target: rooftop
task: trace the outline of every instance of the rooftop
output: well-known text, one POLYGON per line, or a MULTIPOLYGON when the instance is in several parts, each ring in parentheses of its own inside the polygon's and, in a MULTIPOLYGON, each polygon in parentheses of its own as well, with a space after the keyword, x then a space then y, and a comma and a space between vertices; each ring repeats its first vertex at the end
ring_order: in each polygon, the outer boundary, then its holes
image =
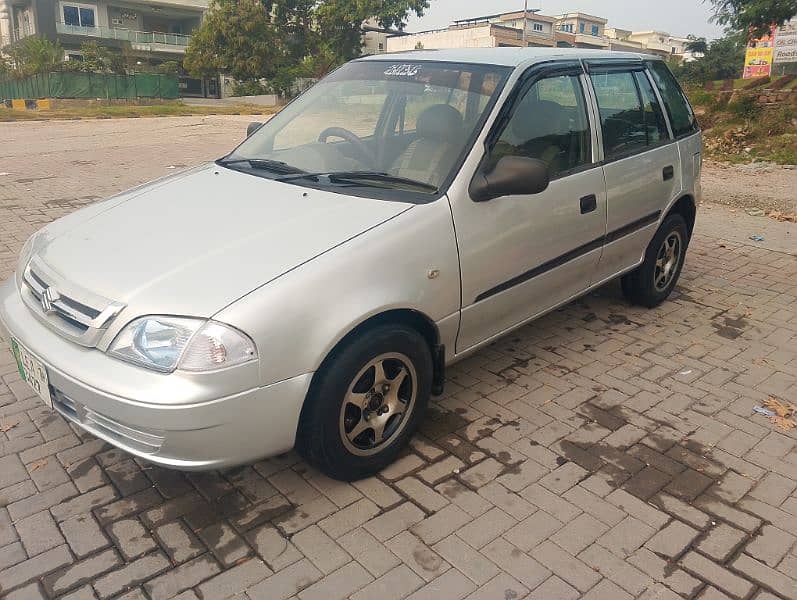
POLYGON ((592 21, 605 24, 608 23, 608 19, 585 13, 581 12, 570 12, 556 16, 557 19, 580 19, 592 21))
MULTIPOLYGON (((508 16, 509 15, 517 15, 517 18, 522 18, 523 10, 511 13, 499 13, 472 17, 453 21, 454 24, 486 21, 508 16)), ((540 9, 529 9, 527 12, 530 18, 536 14, 540 9)))

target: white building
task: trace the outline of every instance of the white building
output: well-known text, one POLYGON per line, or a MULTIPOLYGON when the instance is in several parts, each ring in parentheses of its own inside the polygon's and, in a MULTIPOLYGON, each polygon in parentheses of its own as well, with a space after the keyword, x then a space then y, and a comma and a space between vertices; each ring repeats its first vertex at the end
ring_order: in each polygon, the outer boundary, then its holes
POLYGON ((658 31, 634 31, 615 28, 606 28, 606 35, 610 40, 611 48, 617 50, 636 51, 659 55, 665 58, 674 57, 683 60, 689 60, 693 58, 686 48, 690 41, 688 38, 674 36, 666 32, 658 31))

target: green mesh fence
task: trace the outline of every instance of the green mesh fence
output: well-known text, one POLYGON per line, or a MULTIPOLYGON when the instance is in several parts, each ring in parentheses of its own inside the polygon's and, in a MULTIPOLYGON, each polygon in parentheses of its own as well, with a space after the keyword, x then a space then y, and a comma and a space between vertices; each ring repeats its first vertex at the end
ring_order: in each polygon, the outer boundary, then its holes
POLYGON ((75 99, 119 99, 150 98, 173 99, 178 98, 178 81, 176 76, 159 74, 141 74, 127 75, 80 73, 50 73, 34 75, 23 79, 0 79, 0 100, 52 98, 75 99))

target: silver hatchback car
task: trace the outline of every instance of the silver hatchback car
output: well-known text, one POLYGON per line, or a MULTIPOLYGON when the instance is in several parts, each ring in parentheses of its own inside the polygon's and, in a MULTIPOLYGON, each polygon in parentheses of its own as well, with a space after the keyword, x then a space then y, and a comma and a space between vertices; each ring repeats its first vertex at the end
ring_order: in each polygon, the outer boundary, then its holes
POLYGON ((701 135, 689 102, 662 60, 637 54, 531 48, 414 52, 365 58, 343 65, 263 125, 254 124, 246 141, 217 162, 139 187, 55 221, 31 237, 22 250, 15 278, 0 286, 0 330, 16 357, 20 373, 47 405, 90 433, 152 463, 189 470, 227 467, 296 448, 331 477, 355 480, 390 464, 418 426, 431 395, 442 393, 445 367, 513 329, 619 276, 631 302, 652 308, 667 298, 679 277, 700 201, 701 135))

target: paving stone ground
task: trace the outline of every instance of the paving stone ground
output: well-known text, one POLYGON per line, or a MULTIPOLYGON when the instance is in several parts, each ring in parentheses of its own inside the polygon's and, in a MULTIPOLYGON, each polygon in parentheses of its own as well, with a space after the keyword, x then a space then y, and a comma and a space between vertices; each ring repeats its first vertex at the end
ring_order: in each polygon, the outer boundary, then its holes
MULTIPOLYGON (((225 472, 183 474, 151 466, 86 435, 34 400, 19 378, 6 346, 0 343, 0 596, 8 598, 241 599, 541 599, 797 599, 797 434, 778 430, 751 408, 771 396, 797 403, 797 247, 795 227, 763 219, 736 223, 733 214, 716 206, 702 211, 682 279, 671 300, 653 311, 630 307, 613 284, 514 333, 450 369, 445 396, 436 399, 409 452, 377 477, 351 484, 331 481, 307 466, 293 453, 225 472), (763 244, 746 240, 751 234, 764 234, 763 244)), ((241 137, 248 117, 0 124, 0 279, 10 275, 23 240, 40 225, 118 190, 221 154, 241 137)))

